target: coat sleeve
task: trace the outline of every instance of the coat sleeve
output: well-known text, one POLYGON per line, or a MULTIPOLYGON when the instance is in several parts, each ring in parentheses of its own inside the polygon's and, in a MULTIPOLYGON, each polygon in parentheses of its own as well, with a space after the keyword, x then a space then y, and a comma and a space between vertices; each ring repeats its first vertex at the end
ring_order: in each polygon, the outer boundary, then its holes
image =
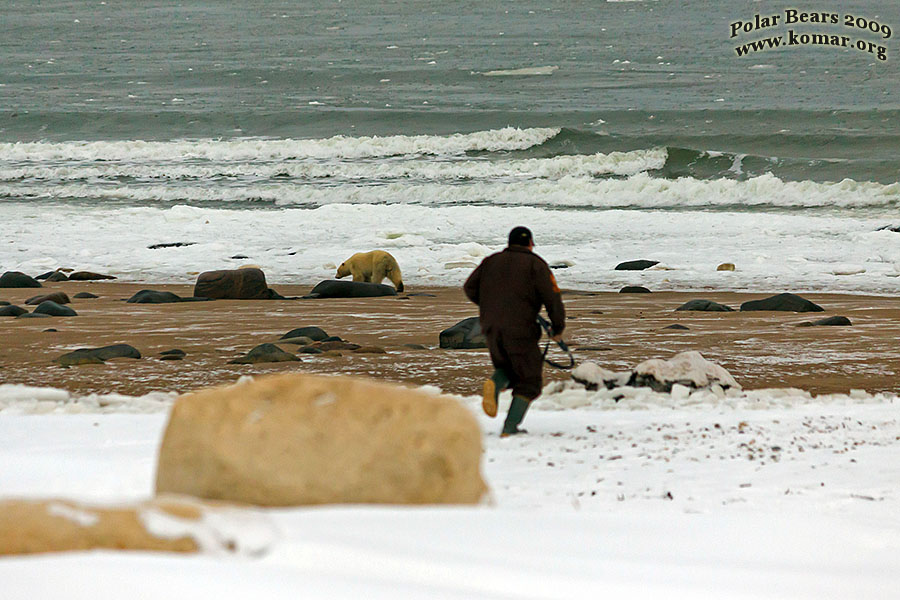
POLYGON ((483 262, 470 274, 463 286, 464 292, 469 299, 477 305, 479 304, 480 298, 480 287, 483 262))
POLYGON ((546 263, 542 261, 536 261, 536 268, 537 271, 536 276, 537 287, 541 302, 546 308, 553 330, 553 334, 561 334, 564 330, 566 325, 565 320, 565 311, 561 296, 561 293, 554 276, 546 263))

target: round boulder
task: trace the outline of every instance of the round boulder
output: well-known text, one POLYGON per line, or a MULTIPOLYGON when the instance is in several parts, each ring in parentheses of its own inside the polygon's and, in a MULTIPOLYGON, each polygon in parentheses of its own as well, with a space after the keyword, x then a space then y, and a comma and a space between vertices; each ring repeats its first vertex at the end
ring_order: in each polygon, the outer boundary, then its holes
POLYGON ((45 301, 52 301, 60 305, 67 304, 71 302, 67 294, 63 292, 56 292, 49 294, 41 295, 30 298, 24 303, 27 305, 39 305, 45 301))
POLYGON ((72 281, 82 281, 105 280, 113 280, 117 277, 88 271, 77 271, 68 275, 68 279, 72 281))
POLYGON ((790 293, 784 293, 759 300, 748 301, 743 303, 740 308, 741 311, 778 311, 801 312, 825 312, 822 307, 797 295, 790 293))
POLYGON ((56 271, 46 276, 46 281, 51 282, 58 282, 70 280, 69 279, 68 275, 61 271, 56 271))
POLYGON ((626 286, 621 289, 619 293, 651 293, 651 290, 645 287, 641 286, 626 286))
POLYGON ((465 319, 439 333, 439 342, 440 348, 449 349, 462 349, 485 348, 487 347, 486 339, 481 330, 479 317, 471 317, 465 319))
POLYGON ((659 261, 647 260, 633 260, 620 263, 616 266, 614 270, 644 270, 653 266, 659 263, 659 261))
POLYGON ((241 268, 243 269, 208 271, 200 274, 195 285, 193 296, 212 299, 279 299, 283 297, 267 286, 265 276, 262 270, 258 268, 241 268))
POLYGON ((38 305, 32 312, 36 314, 44 314, 57 317, 66 317, 77 316, 77 312, 69 307, 63 306, 51 300, 45 300, 38 305))
POLYGON ((845 316, 833 316, 810 322, 804 322, 797 325, 798 327, 815 326, 852 326, 852 322, 845 316))
POLYGON ((252 349, 244 356, 228 362, 228 364, 252 364, 277 362, 297 361, 301 360, 291 353, 286 352, 275 345, 270 343, 265 343, 257 346, 252 349))
POLYGON ((387 285, 364 282, 345 281, 333 280, 325 280, 316 285, 305 298, 350 298, 369 297, 396 296, 397 292, 395 288, 387 285))
POLYGON ((0 306, 0 317, 17 317, 24 314, 28 314, 27 310, 15 305, 8 305, 6 306, 0 306))
POLYGON ((0 288, 38 288, 43 287, 41 283, 35 279, 23 273, 16 271, 6 271, 0 278, 0 288))
POLYGON ((281 336, 282 340, 293 338, 304 337, 308 338, 312 341, 321 341, 326 339, 328 335, 323 329, 313 326, 307 326, 294 329, 281 336))
POLYGON ((723 312, 734 311, 731 307, 711 301, 703 299, 696 299, 689 301, 677 308, 676 311, 708 311, 723 312))
POLYGON ((391 384, 360 379, 289 373, 259 378, 230 386, 213 388, 181 396, 175 401, 159 452, 156 492, 167 492, 267 506, 287 506, 338 503, 431 504, 477 504, 487 490, 480 471, 482 455, 480 427, 470 411, 454 399, 391 384))
POLYGON ((145 289, 136 293, 125 302, 130 303, 147 303, 151 304, 166 303, 172 303, 181 302, 183 299, 176 294, 166 291, 160 291, 145 289))

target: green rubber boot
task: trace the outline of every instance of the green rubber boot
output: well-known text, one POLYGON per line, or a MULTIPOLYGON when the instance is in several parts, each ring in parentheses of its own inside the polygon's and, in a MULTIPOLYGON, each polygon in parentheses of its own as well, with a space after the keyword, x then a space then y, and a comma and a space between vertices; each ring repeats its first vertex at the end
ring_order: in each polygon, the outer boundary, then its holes
POLYGON ((483 400, 482 404, 485 414, 491 417, 497 416, 499 393, 509 385, 509 379, 505 371, 501 369, 496 369, 490 378, 483 383, 483 400))
POLYGON ((507 437, 513 435, 527 433, 527 431, 518 427, 524 418, 531 401, 520 396, 514 396, 511 404, 501 433, 501 437, 507 437))

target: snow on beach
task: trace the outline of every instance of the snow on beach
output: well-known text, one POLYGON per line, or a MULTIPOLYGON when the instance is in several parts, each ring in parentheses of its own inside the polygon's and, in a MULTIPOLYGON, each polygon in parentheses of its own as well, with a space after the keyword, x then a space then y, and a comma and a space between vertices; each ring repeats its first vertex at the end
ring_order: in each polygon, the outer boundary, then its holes
POLYGON ((749 289, 755 291, 831 291, 896 292, 900 270, 900 255, 894 231, 877 231, 885 219, 804 214, 768 214, 761 228, 759 215, 743 212, 663 212, 555 210, 537 207, 380 205, 333 204, 313 209, 244 211, 186 206, 110 208, 62 205, 42 214, 25 204, 10 204, 5 209, 10 218, 0 223, 0 232, 13 242, 0 249, 0 260, 6 268, 35 275, 64 266, 116 275, 121 281, 192 283, 199 271, 232 268, 249 263, 261 266, 272 283, 313 283, 333 277, 338 264, 354 252, 377 247, 391 252, 401 265, 407 285, 459 285, 483 257, 504 247, 506 234, 513 225, 525 224, 535 232, 538 253, 552 264, 563 263, 569 267, 556 273, 562 287, 608 290, 639 283, 653 289, 749 289), (638 258, 660 260, 658 267, 638 273, 613 271, 617 263, 638 258), (716 266, 726 261, 737 265, 735 272, 716 272, 716 266), (151 249, 150 245, 179 242, 188 246, 151 249))
MULTIPOLYGON (((798 389, 661 394, 644 389, 615 402, 606 390, 590 392, 554 384, 526 416, 527 436, 499 439, 500 423, 481 414, 479 397, 459 397, 478 417, 485 434, 484 474, 492 491, 487 503, 475 508, 344 506, 265 510, 278 536, 262 558, 201 556, 185 558, 159 554, 98 552, 0 559, 5 598, 117 598, 126 585, 132 598, 159 598, 192 590, 203 597, 236 598, 244 597, 413 598, 588 598, 604 592, 698 598, 888 598, 900 582, 900 525, 896 487, 900 469, 895 459, 900 432, 896 396, 861 392, 813 397, 798 389)), ((60 390, 0 385, 0 480, 4 497, 64 497, 100 503, 145 499, 153 493, 155 456, 166 420, 166 402, 161 397, 136 399, 133 405, 83 400, 60 390)), ((501 416, 509 401, 508 391, 501 396, 501 416)))

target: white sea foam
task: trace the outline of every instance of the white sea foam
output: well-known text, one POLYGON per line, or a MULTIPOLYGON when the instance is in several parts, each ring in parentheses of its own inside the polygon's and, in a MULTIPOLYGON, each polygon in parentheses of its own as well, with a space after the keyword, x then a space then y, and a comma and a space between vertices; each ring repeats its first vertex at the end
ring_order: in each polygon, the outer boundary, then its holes
MULTIPOLYGON (((268 202, 283 206, 322 206, 335 203, 380 204, 531 206, 561 208, 632 208, 653 209, 723 207, 736 209, 754 207, 799 208, 893 208, 900 206, 900 184, 884 184, 846 180, 837 183, 785 182, 769 173, 743 181, 727 179, 703 180, 685 177, 674 180, 654 177, 644 172, 622 179, 598 179, 584 172, 552 179, 548 176, 568 162, 551 163, 542 166, 543 178, 530 179, 526 164, 519 170, 507 169, 507 179, 489 177, 460 184, 452 178, 447 181, 394 181, 357 183, 351 182, 333 186, 311 186, 299 181, 220 185, 212 186, 205 181, 194 185, 173 186, 160 183, 140 184, 104 184, 72 181, 43 185, 0 185, 0 197, 66 200, 80 198, 172 203, 235 202, 268 202)), ((622 162, 622 168, 628 170, 653 164, 653 157, 645 156, 622 162)), ((616 160, 600 161, 593 169, 614 167, 616 160)))
MULTIPOLYGON (((199 180, 205 185, 209 179, 252 178, 330 179, 334 181, 367 180, 374 181, 399 179, 445 181, 510 178, 539 178, 556 179, 567 176, 629 175, 652 169, 662 168, 668 155, 665 147, 648 150, 498 161, 461 159, 424 161, 414 159, 371 162, 322 161, 308 162, 202 162, 150 163, 133 161, 99 164, 92 160, 60 165, 41 163, 31 165, 0 168, 0 181, 31 180, 45 180, 54 184, 61 181, 110 179, 124 177, 140 179, 199 180)), ((13 187, 6 187, 7 193, 11 193, 13 187)))
POLYGON ((560 68, 554 65, 553 66, 549 66, 522 68, 507 70, 494 70, 482 73, 482 75, 491 77, 500 76, 523 76, 546 75, 551 75, 560 68))
POLYGON ((501 129, 439 136, 432 135, 369 137, 336 136, 323 139, 283 139, 191 140, 156 142, 135 140, 129 141, 0 143, 0 161, 18 161, 89 160, 116 161, 154 160, 175 161, 200 159, 217 161, 354 158, 418 155, 458 155, 470 151, 495 151, 524 149, 544 142, 558 134, 560 130, 556 128, 537 128, 523 129, 509 127, 501 129))

